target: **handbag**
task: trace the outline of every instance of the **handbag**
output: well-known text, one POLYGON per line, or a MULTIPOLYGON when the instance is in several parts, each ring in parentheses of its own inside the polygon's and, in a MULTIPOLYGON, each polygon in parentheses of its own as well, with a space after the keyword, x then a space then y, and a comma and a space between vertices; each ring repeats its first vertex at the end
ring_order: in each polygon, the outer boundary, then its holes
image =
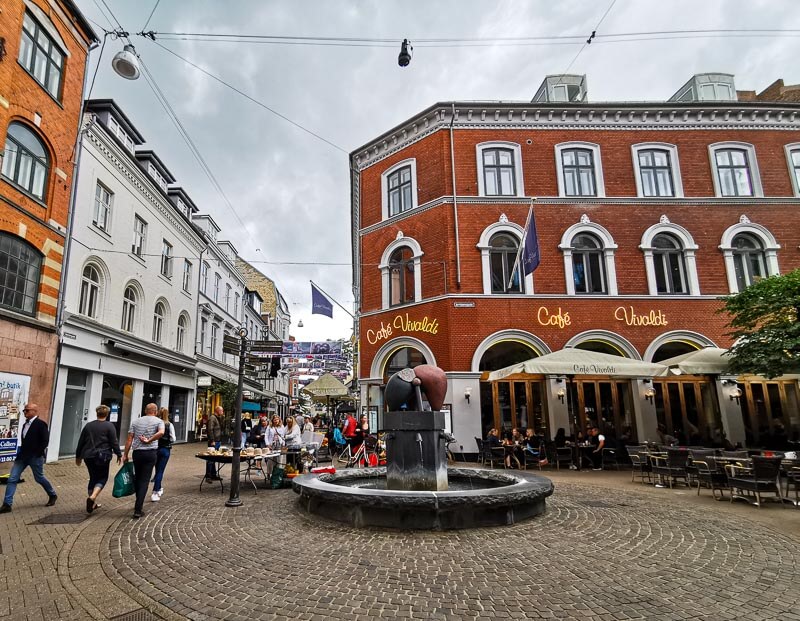
POLYGON ((102 449, 98 450, 95 443, 94 436, 95 435, 91 435, 92 442, 92 446, 94 451, 92 458, 93 458, 102 464, 110 463, 113 455, 111 449, 102 449))
POLYGON ((118 498, 131 495, 135 493, 134 480, 134 468, 132 462, 125 462, 116 474, 114 478, 114 484, 112 493, 113 497, 118 498))

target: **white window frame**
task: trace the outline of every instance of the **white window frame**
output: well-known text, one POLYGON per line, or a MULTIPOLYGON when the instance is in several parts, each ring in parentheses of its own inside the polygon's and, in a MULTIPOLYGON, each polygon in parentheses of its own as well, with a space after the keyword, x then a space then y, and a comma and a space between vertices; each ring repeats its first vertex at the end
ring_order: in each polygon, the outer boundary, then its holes
POLYGON ((234 304, 233 315, 238 318, 239 309, 240 295, 237 291, 234 295, 234 304))
POLYGON ((582 233, 592 234, 599 239, 603 246, 602 250, 603 254, 607 292, 600 294, 580 294, 582 298, 596 296, 605 297, 618 296, 618 290, 614 254, 618 247, 609 231, 599 224, 591 222, 580 222, 567 228, 562 237, 559 247, 563 254, 566 286, 567 295, 572 296, 576 295, 573 270, 572 256, 573 252, 572 243, 574 237, 582 233))
POLYGON ((216 271, 214 275, 213 296, 213 301, 219 305, 219 297, 220 287, 222 276, 216 271))
POLYGON ((211 323, 210 342, 210 357, 216 360, 216 352, 218 340, 219 325, 213 322, 211 323))
POLYGON ((792 160, 792 153, 796 152, 800 153, 800 142, 785 144, 784 149, 788 167, 794 196, 800 196, 800 180, 798 180, 798 176, 795 172, 795 169, 792 160))
POLYGON ((709 144, 708 148, 714 191, 716 197, 728 199, 734 199, 741 198, 745 199, 752 198, 763 198, 764 194, 756 154, 755 147, 749 143, 732 141, 709 144), (745 151, 748 160, 750 179, 752 187, 752 195, 739 197, 722 195, 717 165, 716 152, 724 149, 736 149, 745 151))
POLYGON ((210 268, 210 263, 203 261, 200 268, 200 291, 205 295, 207 291, 208 281, 208 276, 210 268))
POLYGON ((765 264, 768 276, 780 275, 777 252, 781 247, 772 234, 766 227, 752 222, 740 222, 726 229, 723 234, 719 248, 723 253, 729 290, 731 294, 739 293, 735 270, 733 240, 739 234, 746 233, 756 237, 762 243, 765 255, 765 264))
MULTIPOLYGON (((496 222, 485 228, 480 237, 477 247, 481 253, 482 277, 483 291, 484 295, 490 295, 508 297, 508 296, 530 294, 534 293, 533 278, 532 274, 524 275, 522 286, 522 291, 518 293, 492 293, 491 276, 491 262, 490 258, 491 250, 490 242, 493 236, 499 233, 505 233, 510 235, 516 239, 518 244, 521 244, 524 233, 523 227, 513 222, 496 222)), ((523 270, 520 264, 520 270, 523 270)))
POLYGON ((677 146, 669 143, 652 142, 635 144, 631 146, 637 195, 639 197, 655 200, 674 198, 683 198, 684 196, 677 146), (674 194, 670 197, 646 197, 643 193, 643 188, 639 156, 639 151, 660 150, 668 152, 672 177, 673 190, 674 194))
POLYGON ((121 329, 126 332, 133 334, 136 332, 137 311, 143 301, 143 297, 137 287, 132 283, 127 283, 123 291, 123 301, 121 321, 121 329), (134 300, 130 301, 124 296, 128 289, 132 289, 134 296, 134 300))
POLYGON ((106 233, 109 232, 114 197, 114 193, 105 185, 98 180, 96 184, 94 211, 92 223, 95 227, 106 233), (108 202, 106 203, 101 200, 102 193, 108 194, 108 202), (100 217, 102 211, 104 215, 102 219, 100 217))
POLYGON ((394 251, 402 247, 409 247, 412 252, 412 258, 414 269, 414 297, 413 304, 422 301, 422 283, 421 260, 424 254, 419 244, 415 239, 407 237, 400 237, 389 244, 384 251, 378 268, 381 272, 382 292, 382 309, 387 309, 391 307, 390 302, 390 266, 389 261, 394 251))
POLYGON ((169 243, 166 239, 162 239, 161 274, 161 275, 168 279, 171 279, 173 274, 173 245, 169 243))
POLYGON ((555 145, 555 156, 557 171, 557 177, 559 196, 579 200, 602 198, 606 196, 604 184, 604 178, 600 146, 595 143, 575 141, 560 143, 555 145), (567 196, 565 190, 564 173, 563 166, 562 151, 570 149, 586 149, 592 152, 594 166, 595 186, 596 192, 594 196, 567 196))
POLYGON ((669 234, 678 239, 681 244, 685 267, 688 293, 683 295, 700 296, 700 289, 696 261, 696 253, 698 247, 690 233, 682 226, 672 223, 659 223, 648 228, 642 236, 640 248, 643 252, 644 256, 649 295, 664 297, 674 297, 673 295, 659 294, 656 280, 653 241, 658 234, 669 234))
POLYGON ((168 317, 168 313, 166 303, 162 300, 158 300, 154 306, 153 316, 152 337, 152 342, 160 344, 163 342, 164 332, 164 327, 168 317), (158 311, 159 305, 164 310, 163 314, 159 315, 158 311))
POLYGON ((205 343, 208 324, 208 319, 202 316, 200 320, 200 325, 199 346, 200 354, 205 355, 205 343))
POLYGON ((78 313, 89 318, 96 319, 100 317, 102 305, 102 299, 104 287, 104 270, 97 264, 90 261, 85 264, 81 272, 81 281, 78 304, 78 313), (97 275, 97 281, 90 280, 84 274, 87 268, 92 268, 97 275))
POLYGON ((226 283, 225 306, 226 313, 227 312, 229 312, 229 307, 230 307, 232 287, 229 283, 226 283))
POLYGON ((511 195, 493 195, 488 198, 506 198, 512 196, 521 197, 525 197, 523 171, 522 167, 521 146, 517 143, 506 141, 494 141, 481 143, 476 145, 476 158, 477 178, 478 196, 485 197, 486 195, 484 176, 483 151, 489 149, 497 148, 502 149, 510 149, 512 152, 514 167, 515 194, 511 195))
POLYGON ((190 323, 188 316, 184 313, 179 315, 176 327, 176 351, 180 353, 184 352, 186 341, 186 335, 189 331, 190 323), (183 321, 185 325, 180 324, 183 321))
POLYGON ((135 214, 134 223, 134 238, 132 246, 131 253, 141 259, 145 261, 147 233, 147 222, 137 214, 135 214), (141 222, 141 232, 137 230, 137 225, 141 222))
POLYGON ((387 220, 389 216, 388 178, 396 171, 404 167, 409 166, 411 175, 411 198, 412 204, 410 209, 390 217, 396 217, 414 210, 418 207, 417 184, 417 171, 415 158, 408 158, 393 165, 381 174, 381 198, 382 220, 387 220))
POLYGON ((188 259, 184 259, 184 266, 182 280, 182 287, 184 292, 189 293, 191 289, 192 273, 192 263, 188 259))

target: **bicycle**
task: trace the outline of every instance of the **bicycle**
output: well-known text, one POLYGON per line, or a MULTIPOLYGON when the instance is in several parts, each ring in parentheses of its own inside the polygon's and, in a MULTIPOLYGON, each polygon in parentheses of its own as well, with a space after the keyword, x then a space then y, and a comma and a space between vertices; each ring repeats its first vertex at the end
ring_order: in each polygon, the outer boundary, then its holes
POLYGON ((378 461, 378 456, 377 452, 378 444, 378 440, 373 436, 366 436, 363 442, 353 451, 351 445, 348 444, 347 448, 339 455, 338 459, 340 463, 345 464, 344 468, 359 467, 370 467, 373 463, 377 465, 378 461))

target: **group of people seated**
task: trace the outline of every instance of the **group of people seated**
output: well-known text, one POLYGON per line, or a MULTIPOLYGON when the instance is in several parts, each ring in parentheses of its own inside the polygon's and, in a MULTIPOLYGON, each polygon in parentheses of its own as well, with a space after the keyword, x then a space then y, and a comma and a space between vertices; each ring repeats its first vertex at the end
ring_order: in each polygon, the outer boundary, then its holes
POLYGON ((498 429, 494 428, 489 431, 485 443, 490 448, 505 447, 504 462, 507 468, 517 467, 527 459, 533 458, 542 465, 547 465, 547 458, 544 449, 544 438, 536 434, 533 428, 527 428, 524 435, 515 427, 501 439, 498 429))

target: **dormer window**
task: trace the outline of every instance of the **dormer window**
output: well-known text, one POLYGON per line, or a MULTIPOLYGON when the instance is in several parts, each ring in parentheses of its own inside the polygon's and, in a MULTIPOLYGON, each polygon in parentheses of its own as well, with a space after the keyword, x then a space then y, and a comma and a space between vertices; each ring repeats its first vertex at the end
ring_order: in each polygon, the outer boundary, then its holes
POLYGON ((162 190, 167 191, 167 183, 165 179, 158 171, 152 163, 148 163, 148 173, 155 181, 158 186, 162 188, 162 190))
POLYGON ((116 136, 132 154, 134 151, 134 144, 131 138, 121 127, 113 116, 109 116, 108 121, 108 128, 111 133, 116 136))
POLYGON ((699 88, 700 92, 700 100, 709 101, 729 101, 734 99, 732 92, 731 85, 724 83, 709 83, 707 84, 701 84, 699 88))
POLYGON ((177 198, 177 206, 180 212, 187 216, 188 216, 188 210, 185 203, 184 202, 181 198, 177 198))

